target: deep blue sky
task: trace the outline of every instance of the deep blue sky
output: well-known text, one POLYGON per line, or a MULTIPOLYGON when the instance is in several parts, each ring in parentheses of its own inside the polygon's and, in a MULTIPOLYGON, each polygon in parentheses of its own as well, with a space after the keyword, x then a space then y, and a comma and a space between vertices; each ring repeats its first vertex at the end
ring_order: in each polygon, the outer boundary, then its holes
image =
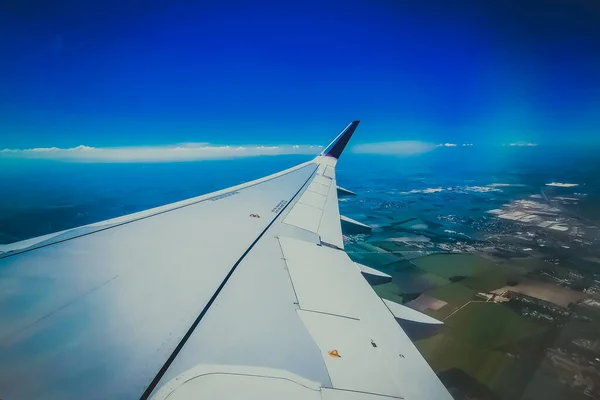
POLYGON ((224 1, 202 2, 155 1, 46 1, 14 0, 0 4, 0 148, 89 145, 96 146, 149 145, 185 142, 208 142, 222 144, 279 143, 324 144, 354 118, 363 120, 356 143, 396 140, 490 143, 529 141, 539 143, 600 141, 600 3, 596 0, 477 0, 377 1, 224 1))

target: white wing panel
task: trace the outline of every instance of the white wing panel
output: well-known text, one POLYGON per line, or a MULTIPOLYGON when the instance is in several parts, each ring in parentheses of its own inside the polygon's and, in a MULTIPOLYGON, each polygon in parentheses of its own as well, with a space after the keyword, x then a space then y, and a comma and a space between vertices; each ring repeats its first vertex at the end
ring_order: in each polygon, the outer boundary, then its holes
POLYGON ((317 193, 313 191, 310 191, 310 186, 300 198, 298 202, 304 204, 311 206, 320 210, 323 210, 327 198, 325 195, 317 193))
POLYGON ((365 283, 357 268, 344 252, 307 242, 290 238, 280 237, 279 240, 299 303, 301 309, 339 315, 351 318, 358 318, 357 311, 352 301, 345 297, 339 295, 339 291, 334 288, 341 286, 347 287, 350 292, 357 286, 365 283), (357 273, 353 275, 347 273, 347 268, 354 268, 357 273))
POLYGON ((309 186, 307 190, 315 192, 325 196, 329 195, 328 194, 330 185, 326 185, 316 182, 313 181, 309 186))
POLYGON ((324 185, 328 187, 330 187, 330 186, 332 182, 331 178, 328 178, 318 174, 314 177, 313 181, 314 183, 318 183, 324 185))
POLYGON ((312 232, 317 232, 322 213, 320 209, 298 202, 293 207, 283 222, 312 232))
POLYGON ((355 390, 365 390, 369 392, 393 396, 405 396, 409 399, 452 399, 404 331, 400 328, 393 315, 364 279, 359 269, 343 251, 290 238, 279 237, 280 242, 301 311, 303 321, 322 352, 334 386, 355 390), (349 362, 334 364, 329 353, 335 343, 342 343, 350 352, 349 362), (368 374, 359 379, 354 371, 362 371, 363 364, 369 364, 373 370, 374 377, 368 374), (366 337, 370 346, 376 345, 376 353, 370 353, 360 345, 366 337), (335 341, 348 334, 348 342, 335 341), (351 346, 358 346, 355 353, 351 346))
POLYGON ((364 330, 360 321, 336 316, 299 310, 299 315, 321 350, 334 388, 365 392, 398 397, 402 397, 398 383, 391 377, 392 370, 380 353, 387 350, 378 348, 364 330))
POLYGON ((335 166, 327 166, 323 174, 326 177, 333 179, 335 179, 335 166))

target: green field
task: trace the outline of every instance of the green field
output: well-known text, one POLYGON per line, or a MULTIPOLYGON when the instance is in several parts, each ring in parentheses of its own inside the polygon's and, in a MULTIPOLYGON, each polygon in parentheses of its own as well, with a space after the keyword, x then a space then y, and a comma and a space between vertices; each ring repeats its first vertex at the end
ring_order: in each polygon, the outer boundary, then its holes
POLYGON ((437 254, 419 258, 412 261, 416 266, 425 271, 447 278, 454 276, 472 276, 480 274, 494 267, 494 263, 490 261, 474 255, 466 254, 437 254))
POLYGON ((489 350, 472 345, 466 341, 454 338, 452 335, 441 334, 436 336, 419 341, 415 343, 417 347, 431 366, 437 372, 446 371, 455 368, 462 370, 480 382, 492 389, 498 387, 503 380, 504 372, 512 367, 516 363, 514 358, 500 351, 489 350))
POLYGON ((396 285, 392 283, 388 283, 382 285, 374 286, 373 288, 375 292, 379 297, 402 304, 404 303, 404 299, 401 293, 396 285))
MULTIPOLYGON (((548 327, 525 318, 514 312, 504 304, 485 302, 471 302, 444 321, 445 328, 439 335, 416 342, 417 346, 434 370, 438 372, 454 369, 460 369, 497 393, 506 393, 506 383, 510 382, 517 385, 525 384, 528 378, 522 372, 527 370, 527 362, 540 350, 537 339, 547 332, 548 327), (530 342, 529 346, 523 346, 522 342, 530 342)), ((434 312, 426 313, 435 317, 434 312)))
POLYGON ((472 302, 467 305, 444 321, 447 326, 458 333, 460 337, 475 346, 485 347, 489 349, 507 348, 510 344, 515 343, 532 336, 538 336, 547 330, 546 326, 519 315, 504 304, 487 302, 472 302))
POLYGON ((423 271, 411 265, 410 267, 406 268, 403 266, 392 271, 385 271, 393 276, 393 282, 401 293, 423 293, 423 292, 450 284, 450 281, 440 276, 423 271))
MULTIPOLYGON (((380 269, 392 276, 393 282, 373 288, 379 296, 400 303, 406 303, 422 294, 448 303, 437 310, 426 309, 425 313, 444 322, 445 326, 438 335, 416 342, 417 347, 436 372, 450 372, 460 370, 491 390, 503 400, 519 397, 526 389, 549 343, 568 346, 577 335, 562 334, 556 337, 552 327, 542 322, 522 316, 504 303, 494 303, 477 296, 479 292, 487 293, 513 282, 520 282, 530 271, 549 266, 542 261, 526 258, 495 261, 473 254, 437 254, 410 259, 399 254, 390 254, 385 251, 409 251, 412 246, 390 240, 361 244, 355 248, 363 263, 380 269)), ((583 330, 579 325, 572 331, 578 333, 583 330)), ((588 328, 592 338, 594 326, 588 328)))
POLYGON ((427 291, 426 294, 430 296, 444 301, 459 307, 472 300, 477 300, 476 295, 477 291, 470 288, 459 283, 452 283, 427 291))
POLYGON ((508 281, 518 281, 524 276, 523 273, 512 267, 503 265, 493 268, 487 269, 480 274, 474 276, 468 277, 460 282, 462 284, 480 292, 489 292, 507 285, 508 281))
POLYGON ((472 255, 440 254, 421 258, 412 262, 424 273, 446 279, 455 276, 464 276, 462 280, 426 290, 424 294, 449 303, 436 311, 427 309, 426 314, 444 321, 445 329, 436 336, 417 342, 416 345, 435 371, 439 372, 457 369, 463 371, 496 393, 512 393, 520 391, 526 383, 527 376, 523 373, 528 367, 527 360, 534 358, 539 349, 536 340, 547 332, 548 326, 526 318, 516 313, 505 304, 489 302, 475 296, 479 292, 487 292, 506 285, 507 281, 520 279, 525 273, 526 269, 509 263, 497 263, 472 255), (506 387, 507 381, 515 384, 509 391, 506 387))

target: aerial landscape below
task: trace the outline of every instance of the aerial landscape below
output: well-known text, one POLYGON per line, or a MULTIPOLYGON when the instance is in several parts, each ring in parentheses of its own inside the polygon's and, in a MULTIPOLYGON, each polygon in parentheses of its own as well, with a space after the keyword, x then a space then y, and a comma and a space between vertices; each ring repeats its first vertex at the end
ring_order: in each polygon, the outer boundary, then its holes
MULTIPOLYGON (((436 335, 417 342, 417 346, 457 399, 582 399, 600 397, 600 352, 597 332, 600 327, 600 263, 598 203, 598 167, 591 154, 582 160, 573 154, 560 156, 560 167, 545 161, 552 149, 497 150, 512 158, 509 165, 491 161, 474 163, 474 150, 458 150, 460 154, 437 154, 424 157, 420 166, 404 161, 383 160, 380 165, 387 173, 382 175, 379 168, 373 168, 359 180, 351 181, 349 173, 341 174, 341 184, 360 195, 341 198, 340 212, 373 227, 372 233, 346 236, 346 249, 356 261, 377 268, 393 277, 392 282, 374 288, 384 298, 405 304, 444 322, 445 328, 436 335), (523 155, 535 156, 535 162, 522 161, 523 155), (560 176, 561 182, 551 180, 560 176)), ((344 164, 349 172, 353 166, 344 164)))

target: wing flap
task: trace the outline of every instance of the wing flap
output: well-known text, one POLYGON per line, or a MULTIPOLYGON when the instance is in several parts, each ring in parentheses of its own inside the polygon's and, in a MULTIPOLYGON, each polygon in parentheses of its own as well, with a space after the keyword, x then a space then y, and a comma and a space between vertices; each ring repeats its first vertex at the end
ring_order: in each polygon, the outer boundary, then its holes
POLYGON ((317 232, 322 214, 322 210, 303 203, 297 202, 293 207, 283 221, 283 223, 291 225, 312 232, 317 232))
POLYGON ((326 166, 326 167, 323 173, 324 176, 331 179, 335 179, 335 167, 333 166, 326 166))
POLYGON ((383 284, 388 283, 392 281, 392 276, 389 275, 380 271, 364 265, 359 263, 356 263, 365 278, 370 285, 374 286, 383 284))
POLYGON ((310 189, 315 187, 311 184, 300 198, 297 203, 305 204, 318 209, 322 211, 324 208, 327 196, 314 191, 310 189))
MULTIPOLYGON (((358 268, 349 258, 345 252, 291 238, 280 237, 279 240, 298 301, 300 317, 321 351, 334 388, 339 388, 401 397, 400 388, 390 374, 394 372, 394 360, 397 355, 384 347, 378 348, 372 344, 373 332, 369 333, 369 326, 361 320, 365 313, 365 307, 373 292, 362 276, 358 268), (381 368, 373 369, 371 365, 380 365, 381 368), (336 351, 336 356, 330 355, 331 351, 336 351)), ((381 307, 381 302, 377 301, 375 305, 381 307)))
POLYGON ((326 196, 328 195, 329 191, 329 185, 326 185, 313 181, 307 190, 310 191, 326 196))
POLYGON ((322 174, 319 174, 314 177, 313 182, 321 184, 325 186, 330 187, 332 182, 331 178, 324 177, 322 174))
POLYGON ((348 286, 348 290, 360 290, 365 282, 360 275, 354 275, 346 273, 348 267, 357 268, 349 259, 346 253, 304 241, 280 236, 279 240, 281 247, 301 309, 343 316, 349 318, 359 318, 353 303, 339 294, 335 287, 342 285, 348 286))
POLYGON ((354 192, 339 186, 337 186, 337 190, 338 194, 339 197, 346 196, 356 196, 356 193, 354 192))
POLYGON ((318 232, 322 242, 332 245, 340 249, 344 249, 342 230, 340 222, 340 218, 338 201, 337 190, 335 190, 335 186, 332 186, 331 190, 329 191, 323 214, 319 225, 318 232))
POLYGON ((373 346, 371 339, 365 330, 361 321, 337 316, 300 310, 298 314, 320 349, 334 388, 397 397, 402 399, 402 394, 396 381, 392 378, 393 368, 386 360, 385 350, 373 346))
POLYGON ((292 238, 279 237, 285 260, 298 301, 300 317, 321 351, 334 388, 363 391, 376 394, 399 397, 431 399, 450 399, 449 395, 407 335, 398 324, 386 305, 375 293, 363 277, 359 268, 343 251, 292 238), (365 365, 372 366, 370 371, 363 370, 365 365), (329 353, 335 350, 339 358, 329 353))

